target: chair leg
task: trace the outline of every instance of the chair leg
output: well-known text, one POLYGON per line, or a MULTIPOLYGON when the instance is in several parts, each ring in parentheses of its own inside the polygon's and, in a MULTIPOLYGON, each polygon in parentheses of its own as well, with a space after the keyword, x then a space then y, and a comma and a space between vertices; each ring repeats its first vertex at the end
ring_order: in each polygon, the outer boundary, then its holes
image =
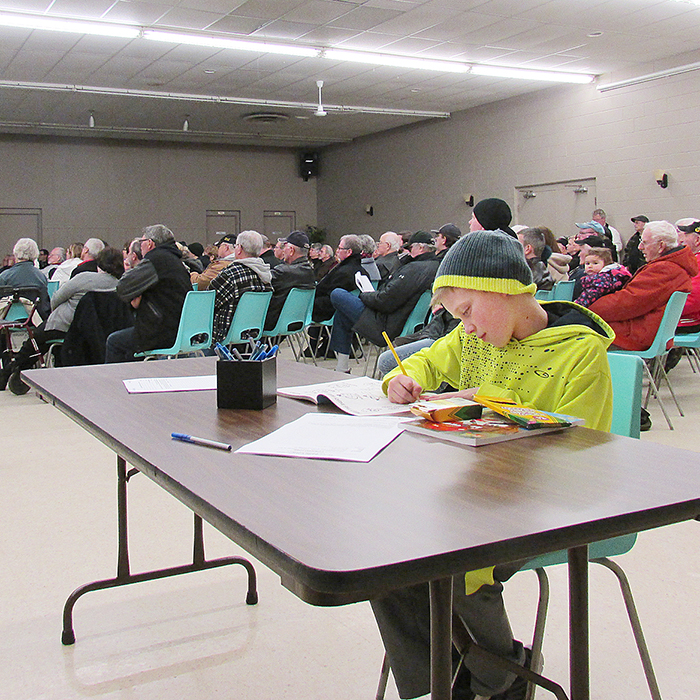
MULTIPOLYGON (((656 372, 656 365, 654 364, 654 373, 650 371, 648 366, 645 361, 643 364, 647 377, 649 380, 649 387, 647 393, 647 398, 645 399, 644 406, 646 407, 649 395, 650 392, 658 402, 668 425, 670 430, 674 430, 673 425, 668 414, 665 406, 659 394, 657 385, 654 379, 654 375, 656 372)), ((655 364, 658 358, 655 358, 654 362, 655 364)))
POLYGON ((684 417, 684 414, 675 395, 666 371, 665 370, 665 360, 666 354, 658 361, 658 377, 663 378, 669 390, 674 401, 680 416, 684 417))
POLYGON ((630 622, 637 646, 652 700, 662 700, 647 646, 645 640, 629 582, 623 570, 618 564, 607 558, 591 559, 591 561, 604 566, 613 572, 618 579, 630 622))
POLYGON ((379 682, 376 695, 374 700, 384 700, 390 670, 390 666, 387 654, 385 653, 380 674, 379 682))
MULTIPOLYGON (((538 568, 534 570, 537 575, 539 583, 539 596, 532 642, 531 670, 538 674, 541 673, 543 666, 543 660, 542 651, 549 600, 550 592, 550 588, 548 578, 544 568, 538 568)), ((527 687, 527 692, 524 700, 533 700, 536 688, 531 682, 527 687)))

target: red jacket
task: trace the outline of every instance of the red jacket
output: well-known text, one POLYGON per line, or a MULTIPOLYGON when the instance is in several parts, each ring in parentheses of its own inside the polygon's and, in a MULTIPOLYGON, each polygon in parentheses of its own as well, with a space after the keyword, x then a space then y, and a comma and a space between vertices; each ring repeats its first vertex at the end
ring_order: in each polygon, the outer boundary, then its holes
MULTIPOLYGON (((679 328, 700 325, 700 274, 696 274, 691 280, 692 290, 687 300, 682 313, 681 320, 678 325, 679 328)), ((695 256, 700 269, 700 253, 696 253, 695 256)))
POLYGON ((602 317, 614 329, 616 336, 613 344, 625 350, 644 350, 650 347, 656 334, 668 300, 674 291, 691 292, 692 288, 691 279, 698 274, 698 263, 688 247, 683 246, 672 250, 640 268, 627 285, 620 291, 602 297, 589 306, 590 310, 602 317))

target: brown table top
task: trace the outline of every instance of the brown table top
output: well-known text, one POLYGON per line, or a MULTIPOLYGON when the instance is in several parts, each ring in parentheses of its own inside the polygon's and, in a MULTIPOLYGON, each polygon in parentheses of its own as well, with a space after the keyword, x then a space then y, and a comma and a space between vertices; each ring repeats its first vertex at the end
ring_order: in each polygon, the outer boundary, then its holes
MULTIPOLYGON (((283 583, 309 603, 328 604, 365 599, 394 588, 492 564, 516 560, 609 537, 689 519, 700 513, 700 459, 694 453, 581 428, 477 448, 463 447, 434 438, 404 433, 369 463, 361 463, 233 454, 171 440, 171 431, 232 443, 234 450, 311 411, 334 409, 282 397, 265 411, 217 410, 215 391, 129 395, 120 380, 148 376, 185 376, 215 373, 215 360, 207 358, 25 371, 27 381, 90 432, 282 577, 283 583)), ((311 366, 279 360, 278 386, 290 386, 338 379, 338 374, 311 366)))

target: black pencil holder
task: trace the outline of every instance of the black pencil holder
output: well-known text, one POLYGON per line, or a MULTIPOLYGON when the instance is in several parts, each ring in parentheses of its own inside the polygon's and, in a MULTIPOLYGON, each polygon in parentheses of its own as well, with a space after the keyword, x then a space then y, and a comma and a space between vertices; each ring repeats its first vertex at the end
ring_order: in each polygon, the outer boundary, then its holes
POLYGON ((217 365, 217 407, 221 409, 241 409, 262 410, 276 402, 276 356, 260 361, 228 361, 218 360, 217 365))

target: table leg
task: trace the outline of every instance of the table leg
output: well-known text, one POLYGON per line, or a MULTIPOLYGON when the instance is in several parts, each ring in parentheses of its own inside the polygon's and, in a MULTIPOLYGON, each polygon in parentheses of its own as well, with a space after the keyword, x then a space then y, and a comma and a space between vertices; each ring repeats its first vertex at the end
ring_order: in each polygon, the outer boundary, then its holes
POLYGON ((135 574, 130 573, 128 545, 127 488, 129 478, 139 470, 134 469, 128 473, 126 469, 126 461, 117 455, 117 489, 118 545, 117 574, 115 578, 92 582, 79 587, 69 596, 64 606, 62 640, 63 645, 71 645, 75 643, 75 636, 73 626, 73 609, 79 597, 89 592, 163 578, 235 564, 243 566, 248 573, 248 588, 246 596, 246 603, 251 606, 258 602, 256 574, 253 566, 247 559, 240 557, 226 557, 210 560, 206 559, 204 549, 202 518, 194 513, 193 560, 191 564, 135 574))
POLYGON ((569 587, 570 652, 570 690, 571 700, 590 700, 589 663, 589 625, 588 602, 588 544, 568 549, 569 587))
POLYGON ((431 642, 431 700, 451 700, 452 651, 452 590, 453 584, 452 577, 430 581, 431 642))

